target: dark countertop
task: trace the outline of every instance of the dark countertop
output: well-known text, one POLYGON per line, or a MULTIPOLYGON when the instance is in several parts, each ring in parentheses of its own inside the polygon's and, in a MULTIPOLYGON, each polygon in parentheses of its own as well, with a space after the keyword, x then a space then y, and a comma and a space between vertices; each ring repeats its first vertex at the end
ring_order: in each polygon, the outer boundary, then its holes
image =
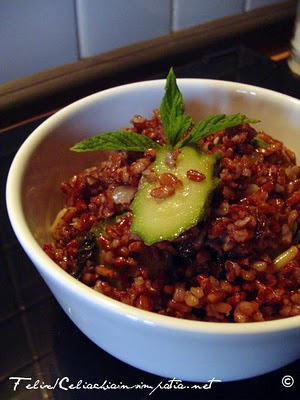
MULTIPOLYGON (((136 369, 118 360, 99 348, 83 335, 64 313, 19 245, 10 226, 6 210, 4 194, 7 174, 11 162, 17 150, 25 139, 46 117, 39 117, 34 120, 6 130, 0 133, 0 155, 1 159, 0 178, 0 287, 1 298, 0 319, 1 356, 0 373, 0 398, 13 400, 58 399, 140 399, 152 398, 161 399, 220 399, 235 398, 239 399, 268 398, 276 394, 284 398, 295 399, 300 387, 300 360, 281 369, 265 375, 247 380, 213 385, 210 390, 180 389, 158 389, 149 397, 150 389, 112 390, 82 390, 66 391, 58 389, 38 389, 26 390, 23 383, 13 392, 13 382, 8 379, 13 376, 32 378, 32 385, 37 379, 46 384, 54 384, 57 378, 69 377, 70 381, 75 384, 81 379, 85 382, 102 384, 106 381, 116 384, 122 382, 128 386, 143 383, 156 387, 160 381, 167 383, 166 379, 136 369), (295 383, 290 388, 282 386, 282 378, 287 375, 293 376, 295 383)), ((229 80, 252 84, 268 88, 300 98, 300 79, 292 75, 287 68, 286 61, 274 62, 248 48, 241 46, 232 46, 218 51, 214 49, 203 56, 175 67, 177 77, 197 77, 229 80)), ((160 71, 154 73, 144 72, 143 79, 166 77, 169 65, 163 64, 160 71)))

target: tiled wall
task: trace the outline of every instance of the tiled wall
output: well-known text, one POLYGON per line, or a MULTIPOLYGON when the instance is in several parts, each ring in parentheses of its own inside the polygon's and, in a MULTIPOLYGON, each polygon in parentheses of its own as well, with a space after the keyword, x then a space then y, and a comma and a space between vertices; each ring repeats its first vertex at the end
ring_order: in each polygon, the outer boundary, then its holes
POLYGON ((79 51, 77 43, 76 16, 74 0, 0 0, 0 84, 14 79, 77 60, 79 56, 79 51))
POLYGON ((284 8, 284 0, 50 0, 0 0, 0 84, 57 66, 91 56, 139 41, 152 38, 226 16, 248 11, 252 9, 274 3, 282 2, 284 8))

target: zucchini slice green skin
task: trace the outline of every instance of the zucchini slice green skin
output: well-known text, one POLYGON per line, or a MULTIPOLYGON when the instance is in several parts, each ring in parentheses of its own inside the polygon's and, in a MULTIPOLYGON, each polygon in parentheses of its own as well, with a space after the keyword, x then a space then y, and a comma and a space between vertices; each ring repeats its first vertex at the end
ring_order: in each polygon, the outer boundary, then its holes
POLYGON ((171 149, 166 146, 159 150, 155 161, 152 165, 152 167, 158 175, 165 173, 171 173, 181 180, 183 184, 173 195, 162 200, 153 198, 150 193, 154 188, 159 186, 159 182, 151 183, 142 177, 138 191, 131 205, 133 216, 131 228, 132 232, 142 237, 146 245, 151 245, 157 242, 166 240, 171 241, 175 239, 186 230, 196 225, 206 217, 210 202, 212 192, 218 186, 218 181, 215 177, 215 168, 218 157, 217 155, 209 155, 202 153, 194 147, 186 146, 182 148, 175 167, 168 166, 165 162, 166 154, 171 149), (200 182, 193 181, 187 178, 187 173, 190 169, 202 172, 205 176, 204 180, 200 182))

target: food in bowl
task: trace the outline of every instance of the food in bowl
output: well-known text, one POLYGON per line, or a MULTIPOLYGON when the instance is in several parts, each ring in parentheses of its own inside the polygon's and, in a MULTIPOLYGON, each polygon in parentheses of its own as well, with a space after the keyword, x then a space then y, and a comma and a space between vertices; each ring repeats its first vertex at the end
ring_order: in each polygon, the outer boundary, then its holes
MULTIPOLYGON (((49 118, 36 129, 20 148, 12 164, 7 181, 7 204, 10 220, 19 241, 63 309, 80 330, 90 339, 107 352, 130 365, 161 376, 199 382, 205 382, 213 377, 226 381, 249 378, 277 369, 298 359, 300 355, 300 316, 245 324, 196 321, 162 315, 125 304, 92 289, 67 273, 48 257, 41 246, 52 241, 50 227, 57 213, 63 206, 63 197, 60 190, 59 183, 92 165, 96 166, 107 157, 107 151, 76 153, 68 149, 84 138, 126 126, 134 114, 139 114, 151 119, 150 111, 158 107, 162 97, 165 81, 156 80, 115 87, 89 96, 70 105, 49 118)), ((275 139, 281 140, 300 157, 298 142, 300 118, 299 100, 266 89, 234 82, 199 79, 179 79, 178 83, 185 99, 186 109, 196 122, 207 115, 219 113, 230 114, 237 111, 262 120, 255 127, 271 133, 275 139)))
POLYGON ((271 320, 300 315, 300 250, 298 229, 300 206, 300 167, 296 166, 295 154, 265 132, 258 132, 250 125, 257 121, 240 114, 227 116, 220 114, 205 118, 195 125, 190 116, 184 113, 183 101, 172 69, 167 78, 166 91, 159 110, 155 110, 150 120, 137 115, 132 118, 132 127, 121 131, 106 133, 83 141, 73 147, 74 151, 115 150, 106 161, 79 172, 62 183, 62 189, 66 197, 65 204, 51 227, 55 242, 43 246, 46 253, 63 269, 93 289, 126 304, 163 315, 193 320, 216 322, 250 322, 271 320))

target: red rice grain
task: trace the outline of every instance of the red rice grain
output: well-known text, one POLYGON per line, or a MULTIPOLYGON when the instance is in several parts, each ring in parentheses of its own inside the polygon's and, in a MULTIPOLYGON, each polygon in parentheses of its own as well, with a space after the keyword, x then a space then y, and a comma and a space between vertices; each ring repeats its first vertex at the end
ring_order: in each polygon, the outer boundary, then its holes
MULTIPOLYGON (((153 197, 163 199, 172 195, 183 184, 175 175, 167 173, 158 176, 150 166, 156 157, 156 151, 150 148, 143 154, 131 152, 116 152, 98 166, 84 170, 60 185, 66 198, 64 209, 53 227, 54 243, 44 245, 45 252, 62 268, 69 273, 74 274, 78 265, 81 235, 105 222, 104 227, 98 237, 99 261, 88 259, 82 264, 78 279, 100 293, 132 306, 164 315, 194 320, 226 322, 256 322, 300 315, 300 246, 295 240, 298 229, 300 210, 300 168, 295 165, 295 155, 280 142, 263 132, 257 132, 247 124, 216 132, 200 141, 201 149, 209 154, 220 153, 222 157, 218 174, 222 184, 213 196, 210 213, 206 220, 185 232, 173 242, 164 241, 147 247, 139 236, 130 233, 131 217, 130 201, 142 177, 158 185, 150 192, 153 197), (268 143, 268 147, 260 148, 254 142, 256 136, 268 143)), ((149 137, 161 145, 167 144, 160 119, 159 111, 155 109, 152 120, 137 115, 131 120, 135 132, 149 137)), ((180 151, 170 151, 165 161, 171 167, 175 167, 180 151)), ((188 179, 198 182, 206 178, 200 171, 189 170, 187 174, 188 179)))

